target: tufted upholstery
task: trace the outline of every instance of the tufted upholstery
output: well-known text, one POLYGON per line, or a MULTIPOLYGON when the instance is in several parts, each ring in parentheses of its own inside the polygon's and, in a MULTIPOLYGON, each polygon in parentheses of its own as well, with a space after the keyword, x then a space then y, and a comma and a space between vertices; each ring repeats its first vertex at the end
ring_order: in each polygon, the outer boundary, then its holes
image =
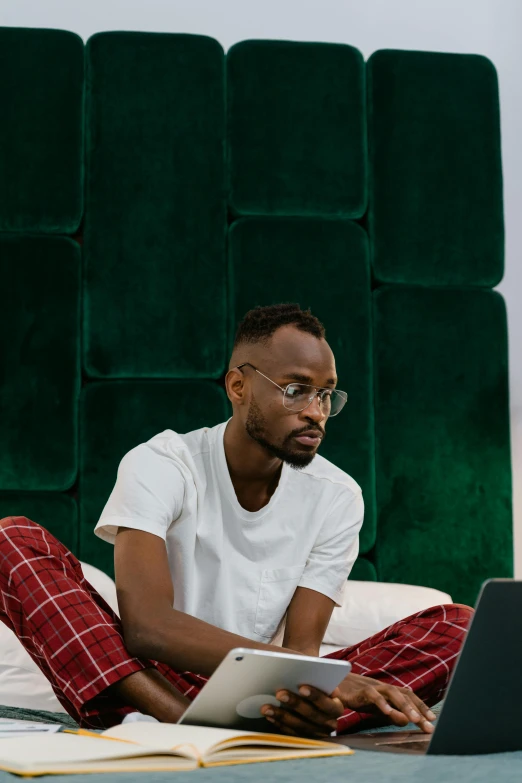
POLYGON ((94 538, 91 531, 113 484, 119 459, 135 444, 168 427, 181 432, 222 421, 229 413, 221 383, 236 322, 252 305, 295 300, 322 318, 337 358, 341 388, 349 390, 349 406, 329 427, 324 453, 362 484, 367 510, 354 578, 425 584, 450 593, 459 602, 473 603, 482 579, 512 574, 511 489, 507 378, 507 335, 504 302, 492 289, 504 271, 498 90, 494 66, 483 57, 422 52, 377 51, 367 64, 351 45, 244 40, 225 55, 217 41, 201 36, 121 32, 97 34, 85 44, 69 32, 0 28, 0 95, 4 119, 0 127, 0 285, 4 304, 0 333, 0 513, 32 516, 55 532, 84 559, 111 572, 111 549, 94 538))

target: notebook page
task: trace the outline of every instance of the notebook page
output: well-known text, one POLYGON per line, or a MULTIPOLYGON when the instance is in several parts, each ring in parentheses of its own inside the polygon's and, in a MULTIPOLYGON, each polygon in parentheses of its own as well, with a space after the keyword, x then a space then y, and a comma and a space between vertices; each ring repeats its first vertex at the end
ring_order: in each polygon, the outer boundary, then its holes
POLYGON ((199 767, 196 761, 182 757, 169 755, 150 756, 127 759, 109 759, 102 761, 91 761, 63 763, 59 762, 40 764, 33 767, 26 765, 22 768, 14 766, 4 766, 0 768, 8 772, 26 777, 45 774, 81 774, 127 772, 191 771, 199 767))
POLYGON ((43 770, 49 774, 66 772, 67 774, 128 772, 191 771, 198 767, 196 760, 175 756, 163 756, 148 756, 129 759, 120 759, 79 763, 72 763, 66 766, 56 767, 48 764, 43 770))
POLYGON ((102 734, 106 736, 120 739, 157 749, 182 751, 188 755, 193 752, 195 758, 217 760, 225 750, 229 759, 234 758, 235 748, 243 748, 240 752, 242 757, 251 753, 253 757, 260 754, 272 756, 274 749, 281 749, 282 756, 294 753, 317 751, 324 755, 325 751, 340 754, 351 753, 348 749, 329 742, 279 735, 223 729, 175 724, 137 722, 113 727, 102 734))
POLYGON ((246 732, 224 729, 176 724, 139 722, 115 726, 103 732, 102 736, 133 742, 145 747, 150 747, 156 750, 170 751, 178 747, 189 755, 191 746, 197 749, 197 755, 203 758, 215 745, 241 737, 261 738, 265 735, 254 732, 246 732))
POLYGON ((323 740, 318 740, 280 735, 255 735, 251 737, 243 734, 240 737, 220 743, 209 750, 219 752, 235 748, 247 747, 256 748, 273 748, 290 749, 294 751, 319 750, 329 749, 334 750, 340 746, 338 744, 323 740))
POLYGON ((204 760, 204 766, 208 767, 227 764, 250 763, 299 758, 316 758, 330 756, 353 755, 354 751, 346 747, 331 744, 322 748, 309 749, 293 746, 280 747, 274 746, 249 746, 233 748, 208 754, 204 760))
MULTIPOLYGON (((50 735, 33 735, 29 742, 27 736, 10 739, 6 738, 0 741, 0 768, 16 769, 22 772, 28 769, 36 769, 40 766, 53 767, 72 765, 87 762, 99 762, 117 759, 129 759, 144 755, 144 747, 123 742, 111 741, 98 738, 61 733, 50 735)), ((157 752, 162 752, 162 748, 156 748, 157 752)))

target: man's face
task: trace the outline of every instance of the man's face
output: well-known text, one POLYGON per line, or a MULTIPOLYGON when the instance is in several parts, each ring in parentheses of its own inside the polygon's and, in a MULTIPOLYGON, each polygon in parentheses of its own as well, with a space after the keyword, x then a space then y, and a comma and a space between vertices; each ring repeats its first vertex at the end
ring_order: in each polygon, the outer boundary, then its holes
MULTIPOLYGON (((325 434, 326 413, 321 409, 317 395, 304 410, 295 412, 284 407, 282 390, 247 366, 242 369, 245 376, 246 405, 241 406, 241 414, 248 435, 273 455, 296 468, 303 468, 312 461, 325 434)), ((240 350, 243 357, 282 388, 293 382, 318 387, 334 388, 337 380, 333 353, 326 342, 290 325, 279 328, 267 344, 245 346, 240 350)))

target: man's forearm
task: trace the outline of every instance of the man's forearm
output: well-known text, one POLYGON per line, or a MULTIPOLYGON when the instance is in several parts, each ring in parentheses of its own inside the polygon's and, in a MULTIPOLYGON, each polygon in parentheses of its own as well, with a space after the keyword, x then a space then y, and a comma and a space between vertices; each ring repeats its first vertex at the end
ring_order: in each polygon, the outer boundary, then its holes
POLYGON ((161 722, 177 723, 191 701, 184 696, 153 667, 134 673, 115 683, 106 690, 113 695, 117 695, 122 703, 134 707, 143 714, 151 715, 161 722))
MULTIPOLYGON (((130 653, 137 657, 152 659, 166 664, 178 671, 190 671, 207 676, 211 675, 230 650, 239 647, 285 652, 285 648, 254 641, 218 628, 197 618, 169 607, 160 612, 150 613, 148 621, 139 623, 123 621, 125 643, 130 653)), ((286 648, 287 652, 298 652, 286 648)))
POLYGON ((295 643, 291 640, 284 640, 285 648, 294 653, 294 654, 298 653, 306 656, 315 657, 319 657, 319 653, 320 645, 313 643, 303 643, 297 642, 295 643))

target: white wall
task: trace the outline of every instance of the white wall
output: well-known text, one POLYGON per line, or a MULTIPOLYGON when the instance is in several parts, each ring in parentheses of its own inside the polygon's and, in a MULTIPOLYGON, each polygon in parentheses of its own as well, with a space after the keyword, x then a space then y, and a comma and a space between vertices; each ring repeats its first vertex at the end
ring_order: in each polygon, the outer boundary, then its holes
POLYGON ((219 40, 226 49, 239 40, 258 38, 343 42, 356 46, 366 57, 379 48, 399 48, 485 54, 494 62, 499 73, 501 104, 506 234, 506 274, 499 289, 506 298, 509 319, 511 411, 514 492, 516 575, 522 578, 522 354, 518 349, 522 334, 522 0, 257 0, 82 0, 0 0, 0 25, 61 28, 77 32, 86 39, 96 32, 106 30, 138 30, 206 34, 219 40))

